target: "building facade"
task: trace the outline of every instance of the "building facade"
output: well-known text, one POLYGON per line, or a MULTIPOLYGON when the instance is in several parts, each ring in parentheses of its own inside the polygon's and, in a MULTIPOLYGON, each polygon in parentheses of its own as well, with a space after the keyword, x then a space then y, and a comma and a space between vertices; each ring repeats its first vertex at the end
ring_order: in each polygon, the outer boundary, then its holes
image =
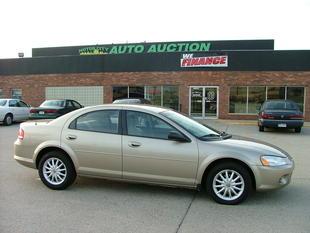
POLYGON ((136 97, 149 99, 153 104, 172 108, 194 117, 200 118, 241 119, 256 119, 259 107, 267 99, 291 99, 297 102, 307 121, 310 121, 310 97, 307 93, 310 85, 310 51, 274 51, 273 46, 273 40, 255 40, 251 41, 214 41, 151 43, 107 45, 42 48, 33 49, 33 54, 32 58, 6 59, 0 59, 0 98, 18 97, 35 107, 46 99, 71 98, 86 106, 95 104, 110 103, 114 100, 120 98, 136 97))

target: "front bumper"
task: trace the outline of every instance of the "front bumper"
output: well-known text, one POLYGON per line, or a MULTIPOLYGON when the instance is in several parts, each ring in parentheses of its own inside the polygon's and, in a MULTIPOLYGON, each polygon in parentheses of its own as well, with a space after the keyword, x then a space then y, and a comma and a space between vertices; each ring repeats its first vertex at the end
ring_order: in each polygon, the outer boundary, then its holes
POLYGON ((277 128, 282 125, 282 126, 285 125, 287 126, 283 128, 293 128, 302 127, 304 123, 304 121, 302 120, 282 120, 264 119, 259 119, 258 121, 258 125, 261 126, 273 128, 277 128))
POLYGON ((256 180, 256 190, 259 191, 278 189, 284 187, 290 183, 292 174, 294 169, 294 163, 292 160, 292 163, 287 165, 277 167, 257 166, 252 167, 256 180))

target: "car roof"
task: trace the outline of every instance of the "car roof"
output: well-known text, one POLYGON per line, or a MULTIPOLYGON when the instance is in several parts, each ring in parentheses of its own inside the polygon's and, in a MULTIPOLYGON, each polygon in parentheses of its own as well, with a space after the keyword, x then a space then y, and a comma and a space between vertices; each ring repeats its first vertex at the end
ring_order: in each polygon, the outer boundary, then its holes
POLYGON ((49 122, 49 124, 63 124, 63 120, 67 121, 66 120, 77 114, 84 113, 91 111, 95 111, 106 110, 111 109, 111 110, 115 109, 124 110, 128 110, 137 111, 141 110, 143 112, 153 113, 157 114, 166 111, 172 111, 172 109, 156 106, 152 105, 130 104, 104 104, 102 105, 88 106, 71 112, 64 115, 49 122))
POLYGON ((156 113, 159 113, 168 110, 172 110, 170 109, 158 106, 151 105, 131 104, 105 104, 101 105, 93 106, 94 107, 101 107, 99 106, 106 107, 114 107, 116 106, 121 108, 122 109, 127 110, 125 109, 132 110, 144 110, 156 113))

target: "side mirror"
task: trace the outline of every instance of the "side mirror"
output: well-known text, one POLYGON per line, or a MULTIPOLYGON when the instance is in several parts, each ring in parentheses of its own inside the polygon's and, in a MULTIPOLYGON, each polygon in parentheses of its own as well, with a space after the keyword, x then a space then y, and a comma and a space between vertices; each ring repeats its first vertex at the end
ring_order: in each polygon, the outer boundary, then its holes
POLYGON ((190 142, 190 140, 186 137, 178 132, 174 131, 171 131, 168 135, 168 139, 175 141, 182 142, 190 142))

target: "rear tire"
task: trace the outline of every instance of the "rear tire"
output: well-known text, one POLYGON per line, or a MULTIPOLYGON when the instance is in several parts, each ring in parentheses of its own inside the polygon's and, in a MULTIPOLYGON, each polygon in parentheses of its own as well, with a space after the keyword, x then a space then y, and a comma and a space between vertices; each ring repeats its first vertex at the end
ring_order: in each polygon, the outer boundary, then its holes
POLYGON ((42 182, 48 187, 54 190, 62 190, 66 188, 72 184, 76 178, 76 172, 72 161, 68 158, 66 154, 59 150, 56 150, 45 153, 39 162, 38 171, 39 175, 42 182))
POLYGON ((11 114, 7 114, 4 119, 3 124, 7 126, 11 125, 13 122, 13 115, 11 114))
POLYGON ((214 201, 221 204, 231 205, 235 205, 245 201, 252 189, 252 183, 250 175, 247 169, 241 165, 237 163, 233 162, 224 162, 226 163, 219 164, 212 168, 209 173, 207 177, 206 182, 207 191, 214 201))
POLYGON ((259 130, 260 132, 264 132, 264 126, 259 126, 259 130))
POLYGON ((296 133, 300 133, 301 131, 301 127, 296 127, 295 130, 296 133))

